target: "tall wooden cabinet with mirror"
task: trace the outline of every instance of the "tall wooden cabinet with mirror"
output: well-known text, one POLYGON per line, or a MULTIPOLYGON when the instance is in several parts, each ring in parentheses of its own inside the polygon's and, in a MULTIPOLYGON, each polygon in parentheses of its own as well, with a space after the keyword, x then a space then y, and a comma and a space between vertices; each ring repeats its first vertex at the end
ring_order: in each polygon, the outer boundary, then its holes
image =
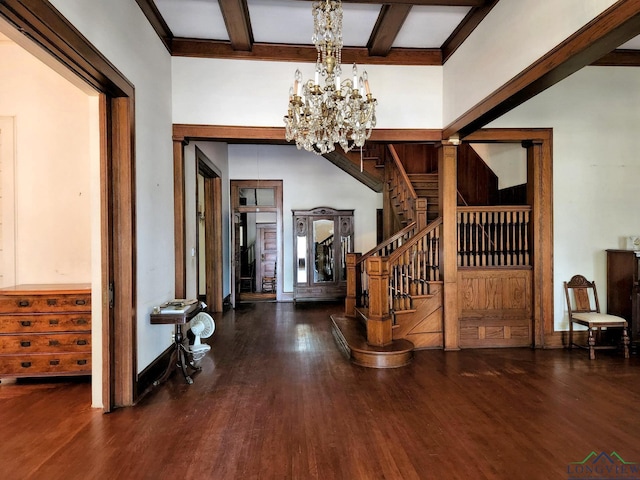
POLYGON ((320 207, 310 210, 293 210, 294 244, 294 301, 343 299, 346 295, 346 254, 353 252, 353 210, 337 210, 326 207, 320 207))

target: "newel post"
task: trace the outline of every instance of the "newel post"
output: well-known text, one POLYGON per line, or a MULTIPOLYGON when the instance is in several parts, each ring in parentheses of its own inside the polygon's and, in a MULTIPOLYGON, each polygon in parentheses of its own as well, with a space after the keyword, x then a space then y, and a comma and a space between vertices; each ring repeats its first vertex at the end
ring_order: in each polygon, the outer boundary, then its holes
POLYGON ((367 323, 367 341, 370 345, 377 346, 383 346, 392 342, 392 322, 389 312, 388 296, 389 294, 389 272, 388 261, 386 257, 369 257, 366 262, 366 269, 369 279, 369 311, 367 323))
POLYGON ((415 211, 416 209, 416 216, 417 228, 419 232, 426 227, 428 223, 427 214, 427 198, 420 197, 416 199, 415 211))
POLYGON ((361 294, 361 275, 360 266, 358 263, 362 253, 347 253, 346 258, 347 285, 345 303, 345 315, 351 317, 355 317, 356 313, 357 300, 361 294))

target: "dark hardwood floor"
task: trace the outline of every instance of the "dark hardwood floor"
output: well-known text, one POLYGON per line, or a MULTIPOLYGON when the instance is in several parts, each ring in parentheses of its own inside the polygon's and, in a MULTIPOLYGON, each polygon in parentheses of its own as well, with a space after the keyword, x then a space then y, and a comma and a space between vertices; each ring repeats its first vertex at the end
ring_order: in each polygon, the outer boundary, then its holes
POLYGON ((4 479, 311 479, 540 479, 592 478, 577 476, 593 459, 579 465, 591 452, 617 453, 627 463, 624 468, 640 467, 640 358, 602 353, 592 362, 584 351, 514 349, 417 352, 411 365, 399 369, 379 370, 353 366, 342 357, 331 336, 329 314, 342 312, 342 304, 242 304, 238 310, 216 317, 217 331, 208 341, 213 347, 191 387, 178 374, 146 396, 139 405, 106 415, 89 407, 91 385, 81 382, 36 383, 0 385, 0 476, 4 479))

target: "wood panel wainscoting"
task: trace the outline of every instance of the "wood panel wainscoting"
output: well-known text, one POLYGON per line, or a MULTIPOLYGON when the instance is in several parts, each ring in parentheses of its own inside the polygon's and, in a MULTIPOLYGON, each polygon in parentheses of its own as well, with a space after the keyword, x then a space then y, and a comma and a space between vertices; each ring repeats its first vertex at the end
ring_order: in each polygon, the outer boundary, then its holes
POLYGON ((472 269, 460 268, 458 272, 458 296, 460 331, 460 348, 517 347, 532 345, 532 270, 529 266, 522 268, 503 268, 472 269))

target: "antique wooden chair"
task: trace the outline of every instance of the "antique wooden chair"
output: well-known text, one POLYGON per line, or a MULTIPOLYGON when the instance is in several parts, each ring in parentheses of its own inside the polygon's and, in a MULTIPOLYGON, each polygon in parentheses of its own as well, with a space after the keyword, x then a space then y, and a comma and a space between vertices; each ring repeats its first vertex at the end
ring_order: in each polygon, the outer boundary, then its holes
POLYGON ((629 358, 628 322, 621 317, 600 312, 600 308, 597 293, 595 281, 588 281, 583 275, 574 275, 569 282, 564 282, 564 286, 569 316, 569 349, 575 346, 588 349, 590 360, 595 359, 595 350, 604 349, 617 349, 618 345, 601 345, 602 338, 601 329, 622 328, 622 342, 625 358, 629 358), (573 327, 574 323, 588 327, 587 345, 576 344, 573 340, 573 327), (594 328, 596 332, 594 337, 594 328))

